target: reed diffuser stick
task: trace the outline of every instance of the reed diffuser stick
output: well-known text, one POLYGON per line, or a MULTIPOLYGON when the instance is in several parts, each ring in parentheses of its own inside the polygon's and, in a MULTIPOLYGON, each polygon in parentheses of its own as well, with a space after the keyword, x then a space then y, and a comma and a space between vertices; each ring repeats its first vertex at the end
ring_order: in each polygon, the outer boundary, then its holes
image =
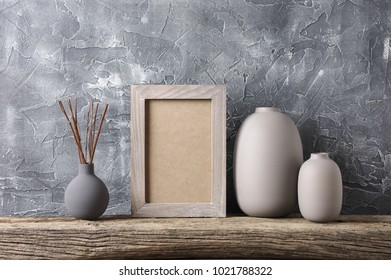
POLYGON ((105 107, 103 111, 99 126, 97 134, 95 139, 94 140, 94 145, 93 145, 91 161, 92 163, 94 156, 95 152, 98 141, 101 131, 104 119, 109 105, 106 103, 105 107))
POLYGON ((70 115, 69 117, 62 102, 63 101, 58 101, 61 110, 65 116, 72 133, 78 150, 79 160, 81 164, 93 163, 95 153, 99 137, 105 117, 109 105, 107 102, 103 110, 97 133, 95 133, 96 126, 99 108, 99 104, 100 103, 96 102, 95 107, 92 98, 88 105, 88 111, 86 123, 86 128, 85 149, 83 153, 83 142, 80 135, 80 131, 79 127, 77 111, 78 107, 78 100, 76 99, 74 103, 74 107, 72 107, 72 103, 70 99, 67 100, 70 115), (89 154, 89 163, 87 160, 89 154))
POLYGON ((85 147, 85 156, 88 157, 88 149, 89 133, 89 125, 90 111, 91 111, 90 107, 90 103, 88 103, 88 107, 87 120, 86 130, 85 147))
POLYGON ((75 100, 75 106, 74 104, 75 112, 75 121, 78 128, 78 122, 77 107, 78 103, 77 102, 77 97, 75 100))
POLYGON ((81 163, 86 164, 86 162, 82 149, 80 134, 77 126, 76 123, 70 100, 69 98, 68 101, 67 101, 71 116, 71 120, 72 120, 75 131, 76 140, 77 144, 79 147, 80 156, 81 160, 80 159, 81 163))
POLYGON ((91 113, 89 121, 90 130, 89 135, 89 141, 88 146, 89 144, 89 150, 90 162, 92 162, 91 160, 92 156, 93 140, 94 134, 93 136, 92 127, 94 116, 94 103, 91 98, 91 113))
MULTIPOLYGON (((95 140, 95 133, 96 123, 98 112, 99 107, 99 103, 97 103, 95 110, 92 126, 92 139, 91 143, 93 144, 95 140)), ((92 161, 93 158, 91 156, 90 160, 92 161)), ((92 151, 93 149, 93 145, 91 150, 92 151)))
MULTIPOLYGON (((59 105, 61 110, 65 116, 68 123, 71 129, 71 131, 74 137, 74 139, 76 143, 77 149, 78 147, 79 152, 81 151, 81 147, 76 139, 77 139, 75 129, 73 127, 69 118, 61 101, 58 101, 59 105)), ((83 162, 81 161, 80 161, 81 163, 83 162)))
POLYGON ((91 111, 89 121, 90 132, 89 133, 89 140, 88 144, 89 148, 90 161, 91 163, 92 147, 93 139, 92 130, 92 126, 94 110, 94 103, 92 97, 91 100, 91 111))
MULTIPOLYGON (((78 121, 77 108, 78 102, 77 104, 77 99, 76 97, 74 106, 75 110, 75 126, 77 131, 79 131, 78 121)), ((81 163, 82 159, 81 158, 81 154, 79 150, 78 151, 79 160, 81 163)), ((79 141, 81 141, 80 135, 78 134, 79 141)))

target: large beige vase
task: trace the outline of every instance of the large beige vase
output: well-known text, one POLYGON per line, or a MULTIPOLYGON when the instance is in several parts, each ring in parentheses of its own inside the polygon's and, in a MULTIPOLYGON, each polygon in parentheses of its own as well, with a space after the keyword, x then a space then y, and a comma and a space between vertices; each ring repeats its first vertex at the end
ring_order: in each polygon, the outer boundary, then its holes
POLYGON ((342 205, 343 191, 342 178, 340 170, 338 166, 334 161, 330 159, 327 153, 313 153, 310 158, 302 166, 299 173, 298 184, 298 199, 300 211, 303 217, 311 221, 318 222, 327 222, 335 220, 338 216, 341 210, 342 205))
POLYGON ((243 122, 237 135, 234 156, 234 175, 236 196, 238 201, 239 206, 244 213, 251 216, 264 217, 282 217, 290 214, 297 204, 297 183, 298 173, 303 160, 302 144, 298 130, 292 120, 281 112, 279 108, 260 107, 243 122))

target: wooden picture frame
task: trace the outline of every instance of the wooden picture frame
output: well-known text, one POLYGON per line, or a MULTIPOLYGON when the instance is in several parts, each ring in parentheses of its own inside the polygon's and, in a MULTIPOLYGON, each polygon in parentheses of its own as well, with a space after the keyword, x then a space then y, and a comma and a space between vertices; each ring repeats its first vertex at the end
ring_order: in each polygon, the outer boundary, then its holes
POLYGON ((225 86, 198 85, 132 85, 131 91, 131 216, 136 217, 226 217, 226 93, 225 86))

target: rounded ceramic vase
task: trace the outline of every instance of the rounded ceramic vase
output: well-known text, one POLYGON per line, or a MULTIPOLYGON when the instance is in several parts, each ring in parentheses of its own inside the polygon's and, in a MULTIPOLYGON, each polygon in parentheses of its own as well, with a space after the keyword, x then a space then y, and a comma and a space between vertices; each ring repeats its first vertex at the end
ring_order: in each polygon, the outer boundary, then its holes
POLYGON ((329 158, 328 153, 313 153, 310 158, 302 166, 299 173, 298 184, 298 199, 300 212, 305 219, 315 222, 327 222, 334 221, 339 216, 342 206, 343 189, 341 172, 337 164, 329 158))
POLYGON ((242 123, 236 139, 234 158, 234 175, 236 196, 239 206, 244 213, 250 216, 263 217, 282 217, 290 214, 297 204, 297 178, 300 167, 303 161, 302 145, 299 133, 293 121, 287 116, 282 113, 279 108, 260 107, 242 123))
POLYGON ((79 164, 79 173, 70 183, 66 189, 65 194, 65 204, 69 214, 79 219, 92 220, 98 219, 103 214, 107 208, 109 200, 109 193, 106 186, 94 173, 94 164, 79 164))

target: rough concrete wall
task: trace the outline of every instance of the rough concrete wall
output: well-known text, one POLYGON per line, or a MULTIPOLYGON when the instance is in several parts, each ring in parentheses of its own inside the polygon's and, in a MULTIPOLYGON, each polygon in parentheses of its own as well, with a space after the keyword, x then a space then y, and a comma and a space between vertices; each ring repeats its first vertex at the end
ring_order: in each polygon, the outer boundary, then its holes
POLYGON ((237 212, 232 179, 232 156, 234 139, 241 122, 259 106, 277 106, 295 120, 301 134, 306 158, 310 152, 328 151, 342 169, 344 182, 344 213, 371 214, 391 214, 391 160, 390 131, 391 125, 389 67, 390 59, 391 5, 389 1, 356 0, 352 1, 308 0, 218 0, 206 1, 134 0, 130 1, 94 0, 65 1, 37 0, 1 0, 0 8, 0 215, 66 215, 63 201, 64 188, 77 172, 77 153, 65 120, 56 103, 56 98, 79 97, 83 109, 79 116, 80 120, 86 115, 86 100, 92 97, 111 104, 96 155, 96 172, 109 186, 111 198, 108 214, 129 213, 130 159, 130 84, 135 83, 168 84, 226 84, 228 93, 228 203, 230 212, 237 212))

